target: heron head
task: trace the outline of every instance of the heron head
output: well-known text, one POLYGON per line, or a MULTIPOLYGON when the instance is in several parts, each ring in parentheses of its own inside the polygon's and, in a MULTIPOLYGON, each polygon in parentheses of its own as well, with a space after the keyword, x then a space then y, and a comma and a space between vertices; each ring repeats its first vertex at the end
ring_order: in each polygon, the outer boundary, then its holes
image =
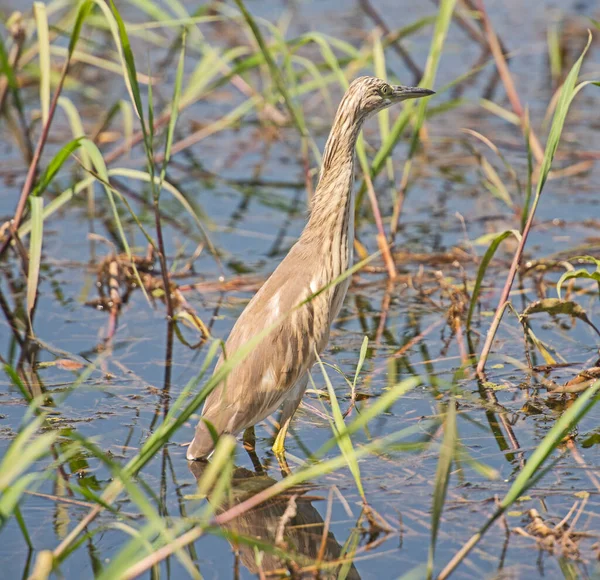
POLYGON ((410 99, 425 97, 434 94, 434 91, 424 88, 389 84, 385 81, 375 77, 365 77, 356 78, 348 88, 348 93, 358 110, 359 115, 367 117, 384 109, 398 102, 410 99))

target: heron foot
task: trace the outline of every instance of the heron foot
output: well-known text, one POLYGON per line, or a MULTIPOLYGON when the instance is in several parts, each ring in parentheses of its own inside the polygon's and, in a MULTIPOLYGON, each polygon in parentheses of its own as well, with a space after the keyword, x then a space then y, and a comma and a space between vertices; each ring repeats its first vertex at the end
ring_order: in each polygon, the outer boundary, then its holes
POLYGON ((282 475, 286 476, 292 474, 285 457, 285 440, 290 422, 290 420, 287 420, 280 429, 273 444, 272 449, 281 469, 282 475))
POLYGON ((277 460, 283 477, 286 477, 292 474, 292 472, 289 466, 284 452, 276 453, 275 456, 277 460))

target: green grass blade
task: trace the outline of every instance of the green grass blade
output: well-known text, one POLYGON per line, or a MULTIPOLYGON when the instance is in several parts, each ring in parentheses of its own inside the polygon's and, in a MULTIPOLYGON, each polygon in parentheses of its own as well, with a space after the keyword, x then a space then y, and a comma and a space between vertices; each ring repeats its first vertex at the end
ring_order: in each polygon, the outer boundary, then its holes
POLYGON ((440 451, 436 473, 433 495, 432 511, 431 536, 427 566, 427 579, 432 578, 436 543, 445 501, 452 465, 454 459, 458 437, 456 421, 456 403, 453 396, 448 403, 444 425, 444 436, 440 451))
POLYGON ((78 11, 75 22, 73 26, 69 41, 68 50, 69 59, 73 54, 80 36, 83 24, 89 15, 92 9, 94 4, 92 0, 85 0, 81 5, 78 11))
POLYGON ((339 448, 347 462, 354 479, 361 498, 366 504, 366 498, 361 479, 359 464, 350 437, 347 432, 342 412, 339 405, 333 386, 321 359, 317 351, 315 350, 316 359, 323 375, 327 388, 330 400, 333 417, 333 421, 332 428, 337 440, 339 448))
MULTIPOLYGON (((457 0, 442 0, 440 3, 429 54, 427 61, 423 78, 420 85, 429 88, 434 86, 440 57, 443 49, 454 9, 457 0)), ((372 177, 376 176, 381 170, 407 125, 414 106, 414 103, 406 103, 402 114, 398 117, 391 130, 387 139, 382 144, 373 162, 371 169, 372 177)), ((425 119, 425 115, 428 99, 422 99, 417 103, 411 146, 405 172, 409 170, 409 162, 417 147, 420 129, 425 119)))
MULTIPOLYGON (((373 404, 366 408, 363 408, 356 418, 339 433, 339 436, 349 436, 364 428, 370 421, 380 416, 387 411, 395 401, 423 382, 420 377, 409 377, 392 387, 377 398, 373 404)), ((317 458, 321 457, 328 451, 335 446, 336 442, 334 438, 322 446, 314 455, 317 458)))
POLYGON ((118 29, 118 38, 120 42, 120 51, 122 51, 124 65, 130 90, 130 94, 136 112, 139 118, 144 138, 144 141, 148 147, 149 137, 145 121, 140 90, 137 78, 137 73, 133 54, 125 25, 115 5, 113 0, 110 0, 112 13, 118 29))
POLYGON ((20 391, 24 398, 27 403, 31 403, 33 399, 32 395, 23 383, 16 370, 11 366, 6 363, 3 367, 3 369, 8 376, 13 385, 20 391))
POLYGON ((14 69, 10 64, 3 38, 0 38, 0 71, 6 78, 14 100, 14 103, 20 115, 24 118, 24 111, 17 80, 14 69))
POLYGON ((0 493, 4 493, 32 464, 49 453, 51 445, 56 441, 59 436, 59 432, 51 432, 43 433, 36 437, 36 433, 42 426, 45 419, 44 414, 34 419, 22 429, 7 449, 0 465, 0 493))
POLYGON ((355 389, 359 374, 361 371, 365 361, 368 349, 369 340, 368 336, 364 336, 359 355, 359 360, 356 369, 352 384, 353 391, 355 389))
POLYGON ((177 121, 180 103, 185 57, 185 42, 186 36, 184 31, 181 41, 182 45, 179 58, 175 81, 174 89, 171 104, 171 113, 167 132, 163 165, 161 170, 160 181, 158 185, 159 191, 165 176, 166 168, 171 156, 171 151, 175 127, 177 121))
POLYGON ((19 506, 17 505, 14 509, 14 515, 22 534, 27 546, 31 550, 33 550, 33 544, 25 522, 23 517, 19 506))
MULTIPOLYGON (((79 112, 71 100, 66 97, 62 96, 58 98, 58 105, 61 106, 67 117, 71 128, 72 135, 74 139, 85 137, 85 133, 79 112)), ((91 217, 95 214, 94 207, 94 184, 92 182, 87 189, 88 193, 88 200, 89 216, 91 217)), ((81 162, 85 170, 89 172, 93 169, 90 158, 86 148, 81 148, 81 162)))
POLYGON ((560 77, 562 73, 562 62, 560 36, 557 22, 552 22, 547 29, 547 42, 549 62, 551 75, 553 80, 557 81, 560 77))
POLYGON ((269 67, 270 72, 277 88, 283 97, 287 108, 296 127, 303 137, 308 137, 308 132, 303 117, 294 104, 286 85, 267 45, 254 19, 247 10, 242 0, 235 0, 237 5, 245 20, 250 28, 269 67))
POLYGON ((575 90, 575 86, 583 60, 592 40, 591 32, 589 33, 587 43, 580 56, 575 63, 568 74, 562 87, 561 94, 557 104, 549 135, 547 141, 539 178, 536 191, 536 198, 540 195, 548 176, 561 136, 567 114, 573 98, 576 94, 575 90))
POLYGON ((29 252, 29 258, 27 282, 27 309, 28 317, 31 318, 31 314, 35 303, 39 278, 40 267, 43 237, 43 197, 30 197, 30 202, 32 229, 30 237, 29 252))
POLYGON ((515 500, 526 492, 536 480, 536 475, 546 460, 562 441, 566 434, 576 426, 580 421, 594 406, 598 400, 597 394, 600 388, 600 381, 596 381, 593 385, 582 394, 576 400, 559 418, 532 454, 501 502, 500 506, 505 509, 511 505, 515 500))
POLYGON ((32 196, 40 196, 47 188, 57 173, 62 167, 71 154, 81 146, 81 138, 77 138, 72 140, 63 146, 53 158, 44 172, 32 193, 32 196))
POLYGON ((51 76, 50 49, 47 14, 45 4, 41 2, 34 2, 33 7, 34 15, 36 23, 38 39, 38 46, 40 69, 40 97, 42 124, 46 125, 49 119, 50 99, 50 80, 51 76))
POLYGON ((132 268, 138 285, 150 305, 150 300, 134 262, 133 257, 118 211, 115 201, 112 189, 109 184, 109 175, 104 160, 100 151, 96 145, 88 139, 82 139, 81 143, 87 152, 92 163, 101 179, 101 181, 109 201, 120 238, 126 253, 131 262, 132 268))
POLYGON ((359 546, 359 543, 361 539, 361 529, 357 524, 352 530, 340 553, 340 559, 344 559, 344 563, 340 566, 337 577, 337 580, 346 580, 353 566, 353 559, 359 546))
POLYGON ((530 121, 529 110, 527 109, 524 116, 523 123, 523 131, 527 154, 527 183, 523 208, 521 214, 521 232, 523 232, 528 219, 529 211, 533 194, 533 155, 530 138, 530 121))
POLYGON ((474 287, 472 293, 465 325, 467 332, 470 330, 474 311, 478 300, 481 287, 488 266, 501 242, 513 234, 519 241, 522 235, 516 230, 508 230, 501 233, 495 237, 489 246, 484 255, 479 266, 474 287))

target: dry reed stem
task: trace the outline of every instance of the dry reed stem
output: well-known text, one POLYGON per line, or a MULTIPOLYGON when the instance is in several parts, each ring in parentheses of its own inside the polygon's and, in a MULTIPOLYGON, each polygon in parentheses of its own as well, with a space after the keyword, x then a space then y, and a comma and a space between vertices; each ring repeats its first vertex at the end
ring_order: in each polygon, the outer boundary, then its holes
POLYGON ((399 349, 390 356, 393 358, 397 358, 403 355, 414 346, 420 342, 429 334, 434 330, 447 322, 443 319, 439 319, 432 323, 424 330, 416 336, 414 337, 399 349))
MULTIPOLYGON (((511 75, 506 62, 502 48, 485 9, 483 0, 476 0, 476 4, 481 16, 489 46, 495 61, 497 69, 505 88, 508 98, 515 113, 519 118, 521 122, 521 128, 525 132, 525 112, 522 106, 511 75)), ((544 156, 544 152, 534 132, 533 128, 529 127, 529 139, 532 152, 538 163, 541 164, 544 156)))
POLYGON ((327 504, 326 516, 324 522, 321 543, 317 556, 316 565, 318 570, 319 565, 323 560, 325 556, 325 552, 327 544, 327 540, 332 516, 332 512, 333 496, 334 490, 332 486, 329 491, 328 497, 327 504))
MULTIPOLYGON (((391 45, 413 74, 413 84, 417 85, 423 76, 423 72, 400 42, 398 38, 391 42, 391 45)), ((372 5, 369 0, 360 0, 360 4, 363 10, 388 37, 392 37, 392 33, 387 25, 385 21, 372 5)))
POLYGON ((371 178, 368 171, 364 171, 364 177, 367 187, 367 191, 375 221, 378 233, 377 238, 378 245, 382 255, 390 279, 393 280, 397 277, 397 274, 394 262, 388 242, 386 237, 383 223, 380 212, 376 195, 371 178))
POLYGON ((48 138, 50 126, 53 119, 60 94, 69 69, 70 61, 68 57, 63 66, 62 72, 50 106, 47 121, 43 128, 36 146, 32 160, 29 166, 25 182, 23 186, 14 217, 11 222, 10 227, 0 248, 0 258, 3 256, 11 241, 18 229, 24 212, 27 200, 33 187, 37 170, 43 150, 48 138))
POLYGON ((505 310, 507 306, 510 293, 523 253, 526 241, 531 228, 535 212, 535 206, 530 212, 526 223, 518 246, 513 258, 511 265, 493 320, 486 336, 486 340, 479 359, 476 369, 477 375, 483 380, 485 380, 484 370, 495 336, 505 310))
POLYGON ((201 537, 204 532, 203 528, 195 527, 173 541, 144 558, 126 570, 121 577, 124 580, 136 578, 163 560, 172 555, 177 551, 201 537))
POLYGON ((569 439, 567 442, 567 447, 577 464, 584 469, 588 477, 595 487, 600 493, 600 482, 596 476, 593 469, 589 467, 581 455, 573 439, 569 439))
MULTIPOLYGON (((8 65, 14 70, 18 64, 21 55, 21 51, 25 38, 25 34, 24 30, 20 25, 16 25, 13 30, 10 30, 12 36, 14 40, 14 44, 12 46, 8 55, 8 65)), ((8 87, 8 77, 5 75, 0 78, 0 110, 3 109, 8 87)))

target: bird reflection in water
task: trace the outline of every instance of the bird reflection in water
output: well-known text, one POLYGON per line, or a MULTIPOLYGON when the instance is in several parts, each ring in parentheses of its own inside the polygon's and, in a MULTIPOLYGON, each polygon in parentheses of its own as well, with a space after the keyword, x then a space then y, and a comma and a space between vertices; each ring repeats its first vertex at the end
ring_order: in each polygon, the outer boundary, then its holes
MULTIPOLYGON (((311 489, 305 486, 291 489, 287 493, 271 499, 246 512, 222 527, 244 537, 255 538, 275 546, 279 538, 284 541, 282 546, 287 554, 297 555, 299 561, 291 561, 276 554, 264 552, 259 565, 254 547, 241 542, 231 546, 238 552, 241 563, 253 574, 270 576, 277 571, 295 578, 336 578, 343 567, 347 568, 345 578, 352 580, 360 580, 360 576, 353 564, 349 567, 342 562, 337 565, 331 564, 343 558, 342 549, 332 532, 328 532, 323 543, 324 522, 319 512, 312 504, 313 498, 303 496, 311 489), (314 565, 319 559, 321 563, 318 572, 314 565)), ((276 483, 274 479, 262 473, 257 473, 242 467, 237 467, 233 474, 230 492, 222 504, 216 508, 216 513, 220 514, 276 483)), ((208 464, 204 462, 189 462, 189 468, 198 481, 201 477, 208 464)))

